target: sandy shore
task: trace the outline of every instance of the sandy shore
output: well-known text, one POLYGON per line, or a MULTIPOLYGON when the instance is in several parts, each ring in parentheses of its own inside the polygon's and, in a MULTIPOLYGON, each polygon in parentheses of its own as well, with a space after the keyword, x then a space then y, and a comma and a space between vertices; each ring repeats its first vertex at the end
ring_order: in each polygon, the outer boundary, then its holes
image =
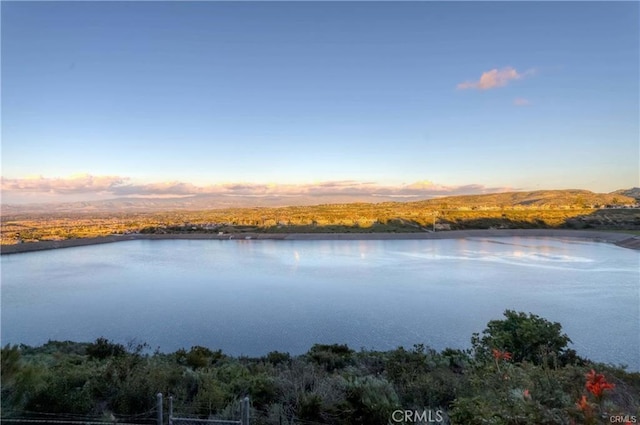
POLYGON ((197 240, 201 239, 224 240, 232 239, 239 240, 252 239, 265 240, 406 240, 499 237, 513 237, 517 236, 532 237, 575 238, 614 244, 627 248, 640 250, 640 237, 629 233, 596 231, 553 229, 505 229, 501 230, 465 230, 453 231, 409 233, 310 233, 272 234, 254 233, 228 234, 222 235, 205 233, 201 234, 145 234, 115 235, 95 238, 75 239, 56 241, 44 241, 11 245, 3 245, 0 249, 1 255, 35 251, 109 243, 132 240, 153 240, 182 239, 197 240))

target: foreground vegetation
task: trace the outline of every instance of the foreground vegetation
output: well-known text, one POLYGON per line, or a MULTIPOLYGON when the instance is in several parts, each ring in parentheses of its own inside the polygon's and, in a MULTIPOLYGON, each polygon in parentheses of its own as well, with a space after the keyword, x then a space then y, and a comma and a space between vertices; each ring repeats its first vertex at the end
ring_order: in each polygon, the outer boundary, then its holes
POLYGON ((531 314, 506 311, 504 320, 490 321, 483 333, 471 336, 471 349, 465 351, 450 349, 438 352, 421 345, 384 352, 364 350, 355 351, 345 345, 314 345, 306 354, 295 356, 274 351, 260 358, 230 357, 221 352, 198 346, 168 354, 149 353, 146 346, 131 344, 127 347, 101 338, 92 343, 51 342, 39 347, 7 346, 2 349, 2 418, 34 417, 38 411, 60 418, 91 418, 135 422, 153 419, 157 392, 174 396, 174 410, 177 414, 203 418, 235 418, 240 399, 248 395, 251 400, 252 424, 374 424, 403 423, 396 411, 430 412, 432 422, 473 425, 488 424, 514 425, 636 423, 640 417, 640 373, 629 373, 621 367, 592 363, 567 348, 569 337, 562 333, 560 325, 531 314))

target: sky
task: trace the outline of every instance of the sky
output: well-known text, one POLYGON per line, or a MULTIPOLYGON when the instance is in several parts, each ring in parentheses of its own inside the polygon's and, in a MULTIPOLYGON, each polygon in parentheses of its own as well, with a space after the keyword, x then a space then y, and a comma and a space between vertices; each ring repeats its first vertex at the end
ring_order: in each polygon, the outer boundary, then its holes
POLYGON ((103 199, 123 196, 168 197, 212 193, 221 194, 290 195, 339 192, 356 194, 383 192, 403 200, 463 193, 572 188, 606 192, 640 185, 639 108, 639 2, 33 2, 1 1, 2 203, 103 199))

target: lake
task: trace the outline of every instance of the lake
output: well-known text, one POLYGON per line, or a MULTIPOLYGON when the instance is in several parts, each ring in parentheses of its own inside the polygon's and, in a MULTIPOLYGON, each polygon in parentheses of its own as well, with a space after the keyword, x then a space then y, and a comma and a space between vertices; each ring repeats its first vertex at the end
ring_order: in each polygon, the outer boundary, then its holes
POLYGON ((140 240, 1 256, 1 343, 41 344, 51 340, 93 341, 101 335, 122 344, 134 339, 166 352, 199 344, 231 354, 257 356, 276 350, 299 354, 307 351, 314 343, 346 343, 351 347, 384 350, 421 343, 436 349, 469 347, 472 332, 481 332, 489 320, 502 318, 505 309, 530 312, 562 324, 578 354, 599 361, 628 364, 630 370, 640 370, 640 252, 607 244, 574 239, 508 237, 437 240, 297 241, 255 240, 140 240))

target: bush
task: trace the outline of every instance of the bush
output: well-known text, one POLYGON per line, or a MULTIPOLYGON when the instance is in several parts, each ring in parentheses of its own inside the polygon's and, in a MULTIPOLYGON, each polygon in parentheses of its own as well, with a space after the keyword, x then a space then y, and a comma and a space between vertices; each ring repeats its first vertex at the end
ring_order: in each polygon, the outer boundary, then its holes
POLYGON ((350 406, 348 410, 348 417, 345 423, 352 424, 383 424, 388 422, 393 411, 400 408, 400 403, 397 395, 392 385, 386 379, 370 376, 357 377, 348 381, 346 392, 346 399, 350 406))
POLYGON ((180 349, 174 354, 177 362, 182 365, 186 365, 194 369, 209 367, 225 357, 221 350, 213 351, 208 348, 200 346, 192 346, 188 353, 184 349, 180 349))
POLYGON ((321 344, 314 344, 308 353, 309 357, 318 364, 325 367, 326 371, 330 372, 336 370, 342 369, 349 365, 353 364, 353 357, 354 351, 349 348, 346 344, 333 344, 329 345, 321 344))
POLYGON ((25 410, 56 413, 82 414, 91 410, 93 403, 90 389, 87 384, 94 370, 84 365, 78 365, 66 362, 62 362, 51 369, 51 373, 41 377, 43 382, 39 385, 32 385, 25 410))
POLYGON ((488 323, 482 337, 474 333, 471 340, 477 360, 485 360, 490 358, 491 352, 495 349, 510 353, 513 361, 518 362, 528 361, 536 365, 549 365, 562 359, 569 359, 576 357, 566 350, 567 344, 572 340, 565 334, 561 333, 561 327, 560 323, 548 321, 536 315, 506 310, 504 314, 506 320, 493 320, 488 323))
POLYGON ((114 357, 123 356, 126 352, 125 348, 122 344, 118 344, 112 343, 107 339, 103 337, 99 337, 95 342, 88 345, 86 349, 86 353, 90 358, 95 359, 104 359, 110 357, 114 357))
POLYGON ((291 357, 289 353, 285 352, 284 353, 276 351, 272 351, 267 354, 263 359, 265 362, 270 363, 273 365, 277 365, 283 363, 288 363, 291 361, 291 357))
POLYGON ((446 349, 439 353, 422 345, 382 352, 361 350, 358 354, 345 345, 314 345, 305 355, 297 356, 274 352, 260 358, 232 358, 199 346, 169 354, 141 355, 145 344, 126 349, 101 337, 93 344, 50 342, 40 347, 6 346, 2 349, 2 396, 3 416, 19 417, 31 412, 64 413, 99 418, 110 412, 153 420, 157 392, 173 396, 175 412, 229 419, 237 419, 239 400, 249 395, 252 405, 252 423, 266 425, 301 423, 321 423, 330 425, 382 424, 388 422, 394 409, 443 410, 444 423, 463 424, 545 425, 584 423, 605 413, 612 415, 640 412, 640 374, 626 372, 623 368, 594 364, 582 365, 573 351, 566 349, 569 338, 562 334, 560 326, 530 314, 507 311, 504 319, 489 322, 483 334, 473 336, 475 358, 470 351, 446 349), (587 385, 589 375, 601 375, 616 386, 607 388, 603 398, 587 385), (580 404, 584 395, 588 406, 583 408, 580 404), (553 359, 559 367, 547 367, 553 359))
POLYGON ((197 394, 194 400, 194 404, 197 408, 196 413, 201 414, 211 414, 219 412, 222 409, 231 401, 232 397, 226 390, 225 386, 210 374, 208 374, 199 376, 198 383, 197 394))
POLYGON ((1 361, 0 374, 2 383, 6 385, 7 383, 11 381, 20 369, 20 359, 21 357, 19 348, 16 345, 12 346, 8 344, 1 349, 0 357, 1 361))

